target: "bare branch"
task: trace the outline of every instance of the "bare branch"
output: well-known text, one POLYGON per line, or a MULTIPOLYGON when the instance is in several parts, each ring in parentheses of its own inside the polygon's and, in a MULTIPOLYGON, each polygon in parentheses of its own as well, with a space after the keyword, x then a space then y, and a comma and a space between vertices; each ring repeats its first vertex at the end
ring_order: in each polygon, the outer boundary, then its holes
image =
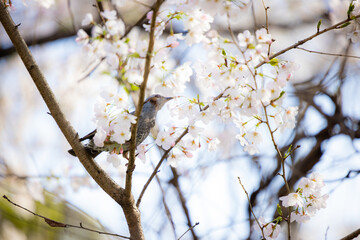
MULTIPOLYGON (((155 40, 155 30, 156 20, 157 14, 160 8, 160 7, 164 0, 157 0, 157 1, 153 10, 153 14, 151 22, 149 38, 149 43, 147 52, 146 56, 143 80, 140 87, 139 99, 138 104, 136 108, 135 115, 138 120, 142 109, 144 101, 147 82, 150 72, 151 67, 151 63, 153 52, 155 40)), ((136 138, 138 126, 138 121, 132 125, 131 130, 130 151, 129 156, 129 160, 127 169, 126 173, 125 192, 126 196, 131 196, 132 180, 132 174, 134 170, 135 166, 135 158, 136 142, 136 138)))
POLYGON ((188 128, 186 128, 182 134, 177 138, 174 145, 172 146, 167 150, 164 153, 158 164, 157 164, 149 178, 145 184, 141 192, 137 201, 136 206, 139 207, 143 196, 146 190, 150 183, 157 173, 161 165, 166 158, 169 153, 173 148, 188 132, 188 128))
MULTIPOLYGON (((341 28, 341 26, 356 19, 360 17, 360 15, 358 15, 353 17, 342 21, 329 27, 317 32, 314 34, 302 40, 300 40, 296 43, 274 54, 270 56, 268 60, 270 60, 278 56, 283 54, 288 51, 292 49, 294 49, 301 45, 302 45, 307 42, 320 35, 332 30, 341 28)), ((258 68, 267 62, 268 61, 264 61, 260 63, 254 68, 258 68)))
POLYGON ((360 235, 360 228, 350 234, 340 239, 341 240, 348 240, 355 239, 356 237, 360 235))
POLYGON ((122 235, 111 233, 100 231, 88 228, 83 226, 81 222, 79 225, 80 226, 65 223, 59 222, 41 215, 34 212, 12 201, 5 195, 3 195, 3 198, 7 200, 7 201, 15 206, 20 208, 40 218, 44 219, 45 222, 51 227, 70 228, 76 228, 88 231, 97 233, 101 235, 107 235, 124 238, 125 239, 130 239, 130 237, 127 237, 122 235))
POLYGON ((194 228, 198 225, 199 225, 199 222, 197 222, 191 227, 176 240, 180 240, 186 233, 194 228))
POLYGON ((192 226, 192 222, 190 216, 189 210, 186 203, 186 200, 182 191, 180 187, 179 180, 179 175, 174 167, 171 167, 171 171, 172 171, 174 177, 170 180, 170 182, 175 188, 178 194, 181 204, 182 207, 187 220, 188 226, 190 227, 188 231, 190 230, 192 234, 193 240, 197 240, 199 239, 197 235, 195 233, 192 226))
POLYGON ((262 236, 265 240, 265 236, 264 233, 263 228, 257 218, 253 210, 252 206, 248 193, 242 183, 240 177, 238 177, 239 184, 240 184, 242 188, 246 195, 249 205, 250 210, 252 214, 260 229, 261 229, 262 236))
POLYGON ((310 53, 314 53, 324 55, 339 57, 353 58, 360 59, 360 56, 356 56, 343 54, 330 53, 322 52, 318 51, 310 50, 300 47, 296 47, 296 49, 302 50, 310 53))

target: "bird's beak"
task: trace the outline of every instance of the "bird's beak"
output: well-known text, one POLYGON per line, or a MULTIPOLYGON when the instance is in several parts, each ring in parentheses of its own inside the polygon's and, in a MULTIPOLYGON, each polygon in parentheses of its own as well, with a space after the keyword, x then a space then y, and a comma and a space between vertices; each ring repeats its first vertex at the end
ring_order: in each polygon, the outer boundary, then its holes
POLYGON ((174 97, 165 97, 166 101, 172 100, 174 97))

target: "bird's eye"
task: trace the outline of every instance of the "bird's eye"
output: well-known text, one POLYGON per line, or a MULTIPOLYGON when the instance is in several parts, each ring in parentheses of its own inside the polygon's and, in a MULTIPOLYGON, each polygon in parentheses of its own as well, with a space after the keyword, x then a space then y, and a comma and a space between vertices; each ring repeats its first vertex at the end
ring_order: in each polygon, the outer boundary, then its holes
POLYGON ((150 101, 152 104, 156 104, 157 100, 157 99, 158 98, 154 97, 150 99, 150 101))

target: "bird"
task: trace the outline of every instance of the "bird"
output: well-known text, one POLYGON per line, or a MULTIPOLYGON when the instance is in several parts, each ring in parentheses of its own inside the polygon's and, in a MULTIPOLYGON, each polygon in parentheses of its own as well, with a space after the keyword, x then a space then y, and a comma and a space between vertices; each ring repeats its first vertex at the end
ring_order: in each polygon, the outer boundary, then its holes
MULTIPOLYGON (((137 130, 136 141, 136 147, 145 140, 149 134, 151 129, 155 126, 155 122, 157 114, 157 112, 170 100, 174 97, 165 97, 158 94, 154 94, 147 98, 144 102, 142 110, 139 117, 137 130)), ((78 140, 81 142, 88 139, 90 140, 84 147, 91 157, 94 158, 104 151, 110 152, 116 149, 122 148, 124 156, 130 149, 130 140, 126 141, 121 147, 118 143, 111 141, 105 141, 103 147, 97 147, 94 142, 94 137, 96 133, 96 129, 78 140)), ((67 151, 72 155, 76 156, 75 152, 71 149, 67 151)), ((135 115, 135 111, 134 111, 129 114, 135 115)))

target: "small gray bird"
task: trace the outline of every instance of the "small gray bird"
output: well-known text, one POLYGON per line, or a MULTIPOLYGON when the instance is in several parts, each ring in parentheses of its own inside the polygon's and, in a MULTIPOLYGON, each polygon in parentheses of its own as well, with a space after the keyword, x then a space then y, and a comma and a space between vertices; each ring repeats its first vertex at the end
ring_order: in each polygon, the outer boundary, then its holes
MULTIPOLYGON (((156 95, 152 95, 145 100, 141 113, 139 117, 136 139, 136 145, 138 145, 144 141, 149 134, 152 127, 154 127, 157 113, 169 100, 173 99, 173 97, 164 97, 158 94, 154 94, 156 95)), ((105 151, 112 152, 115 148, 119 150, 120 146, 118 143, 110 141, 106 141, 103 147, 97 147, 94 143, 93 139, 97 131, 95 130, 78 140, 82 141, 89 139, 90 140, 84 147, 93 158, 94 158, 102 152, 105 151)), ((121 145, 124 154, 130 150, 130 140, 121 145)), ((76 156, 76 155, 72 148, 68 151, 71 155, 76 156)), ((134 114, 135 112, 130 113, 134 114)))

